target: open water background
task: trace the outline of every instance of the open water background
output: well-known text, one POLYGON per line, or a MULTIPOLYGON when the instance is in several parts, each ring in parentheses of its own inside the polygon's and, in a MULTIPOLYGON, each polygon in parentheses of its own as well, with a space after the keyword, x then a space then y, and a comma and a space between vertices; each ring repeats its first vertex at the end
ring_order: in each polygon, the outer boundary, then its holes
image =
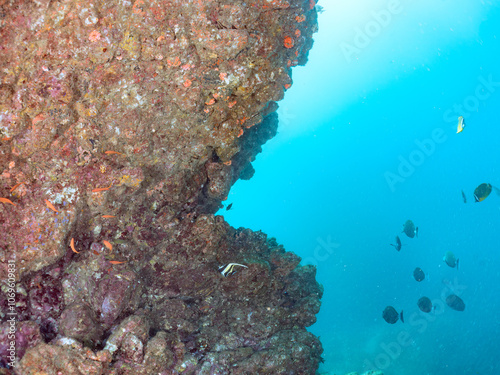
POLYGON ((227 203, 234 203, 231 211, 219 211, 232 226, 261 230, 303 258, 303 263, 317 265, 317 278, 325 290, 317 323, 308 329, 322 338, 325 362, 319 370, 333 374, 380 369, 387 375, 415 375, 498 374, 500 346, 500 197, 493 193, 484 202, 474 203, 474 188, 485 181, 500 188, 500 1, 459 0, 405 1, 319 1, 325 11, 319 15, 319 28, 307 66, 293 69, 294 84, 280 104, 279 135, 266 144, 254 164, 257 173, 250 181, 238 181, 231 190, 227 203), (406 322, 389 325, 382 318, 382 312, 387 304, 404 311, 406 322), (453 291, 466 302, 465 312, 453 311, 442 301, 453 291), (411 239, 400 233, 406 219, 412 219, 419 228, 419 237, 411 239), (428 296, 437 307, 431 314, 420 313, 416 303, 421 296, 428 296), (460 259, 460 270, 449 268, 441 259, 449 249, 460 259), (411 275, 416 266, 426 271, 426 280, 418 284, 411 275), (456 135, 457 117, 463 115, 467 126, 462 133, 456 135), (399 233, 404 247, 399 253, 390 245, 399 233), (465 191, 468 201, 464 204, 460 190, 465 191))

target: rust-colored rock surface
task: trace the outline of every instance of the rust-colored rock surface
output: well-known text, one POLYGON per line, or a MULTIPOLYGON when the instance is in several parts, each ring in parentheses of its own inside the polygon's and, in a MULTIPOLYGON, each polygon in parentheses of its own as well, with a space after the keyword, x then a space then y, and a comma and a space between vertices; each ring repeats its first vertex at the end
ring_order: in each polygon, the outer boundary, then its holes
POLYGON ((291 85, 291 67, 305 63, 316 27, 315 0, 206 0, 202 1, 178 0, 94 1, 0 0, 0 279, 8 281, 0 293, 0 338, 8 337, 12 315, 17 321, 15 362, 8 358, 8 345, 0 343, 0 369, 25 374, 314 374, 321 357, 321 343, 304 328, 314 323, 323 289, 315 282, 315 268, 299 266, 299 259, 259 232, 231 228, 221 216, 214 216, 235 180, 253 176, 251 163, 263 144, 277 133, 277 103, 291 85), (231 263, 244 264, 224 275, 219 271, 231 263))

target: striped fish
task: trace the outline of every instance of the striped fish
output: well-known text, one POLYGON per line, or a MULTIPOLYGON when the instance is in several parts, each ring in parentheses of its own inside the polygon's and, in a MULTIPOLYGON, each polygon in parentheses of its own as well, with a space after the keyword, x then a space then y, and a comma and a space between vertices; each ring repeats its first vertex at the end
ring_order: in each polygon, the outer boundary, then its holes
POLYGON ((236 272, 235 267, 236 266, 238 266, 248 268, 247 266, 241 264, 235 263, 228 263, 230 264, 220 266, 219 268, 219 272, 225 277, 226 277, 235 273, 236 272))

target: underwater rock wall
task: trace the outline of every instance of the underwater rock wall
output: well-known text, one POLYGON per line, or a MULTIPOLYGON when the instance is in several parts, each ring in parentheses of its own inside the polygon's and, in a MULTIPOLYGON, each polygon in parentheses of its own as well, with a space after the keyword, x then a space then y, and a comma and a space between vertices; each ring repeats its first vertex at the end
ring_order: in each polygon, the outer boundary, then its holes
POLYGON ((235 180, 253 176, 252 162, 263 144, 277 133, 277 103, 291 85, 291 67, 305 64, 317 26, 314 0, 187 1, 0 0, 0 198, 0 275, 2 286, 0 297, 0 367, 9 368, 8 322, 12 291, 4 281, 14 273, 16 333, 16 372, 22 374, 249 374, 315 374, 322 350, 319 340, 304 328, 314 323, 322 293, 312 266, 298 266, 300 259, 260 232, 231 228, 221 216, 214 216, 235 180), (236 274, 221 275, 219 267, 236 262, 249 268, 235 266, 236 274))

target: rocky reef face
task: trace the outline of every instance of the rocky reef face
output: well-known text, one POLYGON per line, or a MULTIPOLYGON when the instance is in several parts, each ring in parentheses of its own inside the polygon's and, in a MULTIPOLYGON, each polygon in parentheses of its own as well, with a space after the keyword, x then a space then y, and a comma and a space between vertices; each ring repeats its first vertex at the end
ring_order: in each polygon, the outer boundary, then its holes
POLYGON ((4 373, 39 374, 315 374, 322 350, 319 340, 304 328, 314 323, 322 292, 313 267, 299 265, 299 258, 262 233, 230 227, 221 216, 214 216, 235 180, 251 178, 253 171, 251 164, 263 144, 277 133, 277 103, 291 85, 291 67, 305 64, 316 27, 315 0, 200 0, 109 0, 0 0, 0 211, 0 323, 0 370, 4 373), (11 357, 12 316, 15 320, 15 359, 11 357), (235 262, 234 273, 220 274, 223 267, 235 262))

